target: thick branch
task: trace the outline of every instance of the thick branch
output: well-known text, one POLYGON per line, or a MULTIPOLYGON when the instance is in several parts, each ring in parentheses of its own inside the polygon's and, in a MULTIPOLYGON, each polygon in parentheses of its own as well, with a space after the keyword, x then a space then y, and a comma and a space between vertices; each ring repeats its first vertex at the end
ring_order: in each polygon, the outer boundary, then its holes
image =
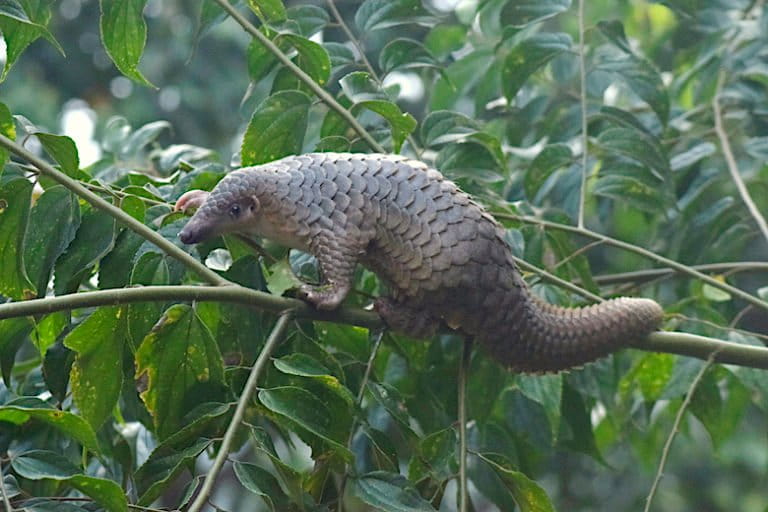
POLYGON ((29 162, 40 171, 40 173, 54 180, 88 202, 96 208, 103 211, 114 218, 121 224, 127 227, 155 245, 171 256, 179 260, 188 268, 196 273, 203 279, 211 284, 218 285, 231 284, 212 270, 150 228, 89 190, 82 184, 56 169, 12 140, 0 134, 0 145, 21 158, 29 162))
POLYGON ((358 122, 354 116, 321 87, 308 75, 291 61, 270 39, 263 34, 226 0, 215 0, 243 29, 256 39, 302 82, 309 87, 316 96, 343 118, 374 151, 381 153, 385 152, 384 148, 376 142, 373 138, 358 122))
POLYGON ((254 306, 262 310, 278 313, 290 310, 298 317, 335 322, 366 327, 381 327, 381 321, 376 313, 356 309, 342 308, 333 312, 318 311, 300 300, 277 296, 236 285, 230 286, 203 286, 179 285, 177 286, 146 286, 75 293, 67 295, 0 304, 0 320, 15 317, 36 315, 72 309, 141 302, 162 301, 219 301, 254 306))

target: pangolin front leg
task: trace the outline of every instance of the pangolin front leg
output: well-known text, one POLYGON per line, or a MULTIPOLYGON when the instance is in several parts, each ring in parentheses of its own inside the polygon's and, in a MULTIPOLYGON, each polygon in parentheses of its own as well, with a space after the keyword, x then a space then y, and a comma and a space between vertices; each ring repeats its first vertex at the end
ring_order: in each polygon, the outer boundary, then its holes
POLYGON ((332 310, 337 308, 346 297, 351 289, 355 270, 360 256, 364 251, 365 243, 350 236, 345 236, 339 233, 333 233, 324 230, 313 237, 309 245, 310 252, 315 256, 319 264, 322 281, 320 285, 303 284, 299 290, 299 295, 320 310, 332 310))

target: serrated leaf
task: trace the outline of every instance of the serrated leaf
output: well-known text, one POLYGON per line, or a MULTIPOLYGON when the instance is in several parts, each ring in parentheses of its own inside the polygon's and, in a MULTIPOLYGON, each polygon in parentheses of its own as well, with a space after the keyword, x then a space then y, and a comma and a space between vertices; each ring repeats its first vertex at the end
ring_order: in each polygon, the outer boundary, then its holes
POLYGON ((268 75, 277 63, 277 58, 262 43, 254 38, 248 46, 247 55, 248 72, 251 80, 255 83, 257 83, 268 75))
POLYGON ((563 385, 561 373, 556 375, 520 375, 517 381, 517 385, 522 394, 542 406, 550 424, 552 439, 556 439, 558 433, 560 428, 561 408, 562 390, 563 385))
POLYGON ((255 111, 249 123, 244 136, 241 151, 241 161, 243 166, 255 165, 275 160, 288 155, 301 153, 311 101, 307 94, 297 91, 281 91, 267 98, 255 111))
POLYGON ((144 340, 136 353, 136 376, 140 379, 145 373, 148 379, 147 389, 141 396, 153 418, 158 436, 163 440, 179 429, 184 411, 200 401, 218 401, 222 392, 224 376, 223 361, 216 342, 208 329, 190 306, 178 304, 167 309, 163 316, 144 340))
POLYGON ((289 44, 298 52, 297 65, 311 77, 316 82, 320 85, 325 85, 330 77, 331 65, 331 61, 327 52, 323 46, 299 35, 285 33, 278 36, 275 41, 284 41, 289 44))
POLYGON ((330 20, 328 14, 325 9, 315 5, 307 4, 309 5, 298 5, 289 7, 286 12, 287 18, 296 22, 299 27, 299 33, 303 36, 308 38, 324 29, 330 20))
POLYGON ((534 158, 525 174, 524 185, 527 197, 532 201, 535 197, 541 187, 547 180, 551 176, 553 172, 561 168, 566 167, 573 163, 574 157, 568 145, 560 143, 545 146, 539 154, 534 158))
POLYGON ((63 456, 54 452, 42 450, 35 450, 23 453, 13 458, 12 463, 13 469, 26 478, 34 480, 49 479, 63 481, 91 498, 110 512, 128 512, 127 498, 121 486, 111 480, 93 477, 81 473, 79 469, 63 456))
POLYGON ((352 480, 352 493, 377 510, 385 510, 389 512, 436 512, 429 502, 423 499, 405 478, 398 474, 380 471, 366 474, 352 480))
POLYGON ((37 200, 31 211, 29 225, 24 243, 26 269, 30 279, 35 285, 39 296, 43 296, 46 291, 54 264, 72 241, 80 224, 80 209, 77 197, 63 186, 55 186, 45 190, 37 200))
POLYGON ((626 128, 609 128, 601 133, 597 140, 599 146, 610 153, 616 153, 630 158, 647 166, 658 179, 663 181, 670 171, 669 163, 658 141, 641 132, 626 128))
POLYGON ((119 397, 123 382, 122 363, 123 346, 125 339, 125 310, 119 306, 99 308, 70 332, 64 340, 64 345, 77 353, 71 372, 70 379, 74 401, 83 416, 96 431, 112 413, 119 397))
POLYGON ((214 440, 200 439, 190 446, 178 450, 163 443, 154 450, 143 464, 136 471, 134 476, 139 496, 138 506, 149 506, 171 485, 179 474, 186 470, 193 461, 206 449, 212 444, 214 440))
POLYGON ((287 497, 280 486, 276 478, 268 471, 257 465, 253 464, 236 461, 233 465, 234 472, 237 478, 244 488, 262 498, 272 511, 278 512, 287 508, 289 502, 287 497))
POLYGON ((644 59, 633 55, 624 54, 620 57, 610 56, 605 56, 597 63, 597 69, 610 73, 624 81, 637 96, 649 105, 656 114, 662 125, 666 125, 669 116, 670 102, 668 93, 659 73, 651 63, 644 59))
POLYGON ((379 54, 379 66, 387 73, 397 69, 409 69, 427 67, 437 67, 438 63, 426 48, 418 41, 412 39, 402 38, 398 38, 386 44, 379 54))
POLYGON ((77 177, 79 169, 79 158, 77 148, 74 142, 70 137, 39 132, 34 134, 48 154, 59 164, 63 172, 71 177, 77 177))
MULTIPOLYGON (((14 120, 9 109, 4 103, 0 103, 0 134, 1 134, 12 140, 16 140, 16 132, 14 120)), ((9 158, 9 154, 8 150, 4 148, 0 148, 0 176, 2 176, 2 172, 9 158)))
POLYGON ((503 92, 508 101, 513 102, 514 98, 527 79, 535 72, 560 53, 571 49, 572 43, 570 36, 563 33, 538 33, 529 38, 522 41, 512 48, 505 58, 502 67, 501 79, 503 92))
POLYGON ((0 76, 0 82, 4 80, 7 74, 23 52, 29 45, 40 37, 44 37, 63 55, 64 51, 58 42, 48 30, 47 26, 51 17, 50 4, 44 1, 24 0, 4 0, 0 4, 0 31, 6 44, 6 57, 3 70, 0 76))
POLYGON ((99 454, 100 452, 95 432, 83 418, 72 413, 51 408, 46 402, 33 398, 22 398, 10 402, 0 407, 0 421, 6 421, 17 425, 21 425, 32 419, 44 422, 80 443, 86 449, 95 454, 99 454))
POLYGON ((0 184, 0 294, 18 300, 34 297, 36 294, 34 285, 27 276, 24 259, 23 243, 29 217, 31 196, 33 187, 31 181, 23 179, 13 179, 4 183, 0 184))
POLYGON ((101 15, 100 20, 100 31, 105 50, 122 74, 140 84, 154 87, 137 68, 142 55, 146 41, 147 31, 142 12, 148 0, 100 0, 101 15))
POLYGON ((92 208, 82 216, 82 220, 74 238, 63 255, 58 258, 55 265, 55 273, 54 290, 57 295, 74 291, 84 276, 85 272, 92 267, 113 248, 116 235, 116 222, 114 218, 92 208))
POLYGON ((264 22, 278 22, 284 20, 286 17, 286 10, 283 4, 282 0, 247 0, 247 4, 256 15, 264 22))
POLYGON ((551 502, 544 489, 521 472, 511 469, 504 464, 496 461, 491 455, 478 454, 478 457, 492 468, 512 494, 521 512, 554 512, 555 510, 551 502))
POLYGON ((370 110, 378 114, 388 122, 392 131, 394 151, 397 153, 406 137, 416 128, 417 122, 409 113, 403 113, 399 107, 390 100, 368 73, 364 72, 353 72, 341 78, 339 82, 345 95, 353 102, 352 111, 356 112, 363 108, 370 110))
POLYGON ((335 451, 347 459, 351 458, 351 454, 344 445, 343 432, 337 432, 338 428, 331 413, 325 403, 309 392, 304 389, 292 386, 287 386, 261 390, 258 396, 261 403, 270 410, 285 417, 325 441, 333 447, 335 451))
POLYGON ((633 52, 626 37, 626 36, 623 24, 618 20, 614 20, 606 21, 602 20, 597 23, 597 27, 609 41, 621 51, 628 54, 633 54, 633 52))
POLYGON ((514 27, 521 27, 550 18, 568 10, 571 4, 571 0, 507 0, 501 12, 501 20, 503 25, 508 25, 514 27))
POLYGON ((423 24, 430 25, 437 21, 435 17, 423 7, 421 0, 366 0, 358 9, 355 15, 355 22, 361 33, 367 33, 371 31, 406 24, 423 24))

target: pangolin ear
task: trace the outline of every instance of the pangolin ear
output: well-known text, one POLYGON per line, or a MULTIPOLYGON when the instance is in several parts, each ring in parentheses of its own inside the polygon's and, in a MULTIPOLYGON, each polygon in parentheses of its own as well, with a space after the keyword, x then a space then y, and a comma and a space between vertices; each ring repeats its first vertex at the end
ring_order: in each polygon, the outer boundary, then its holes
POLYGON ((249 206, 249 210, 251 214, 258 212, 260 209, 260 203, 257 197, 255 196, 251 196, 250 199, 251 199, 251 203, 249 206))

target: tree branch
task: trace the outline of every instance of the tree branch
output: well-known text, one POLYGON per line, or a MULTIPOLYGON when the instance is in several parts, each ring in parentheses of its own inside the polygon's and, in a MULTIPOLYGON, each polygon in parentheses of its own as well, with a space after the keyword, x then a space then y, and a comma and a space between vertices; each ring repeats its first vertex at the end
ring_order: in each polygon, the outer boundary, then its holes
MULTIPOLYGON (((681 273, 679 270, 671 268, 656 268, 612 274, 594 275, 595 282, 601 285, 619 284, 629 282, 642 282, 681 273)), ((745 261, 741 262, 730 262, 694 265, 688 267, 700 272, 729 273, 756 271, 761 271, 768 272, 768 262, 750 261, 745 261)))
POLYGON ((309 87, 317 97, 343 118, 374 151, 385 154, 385 149, 375 141, 371 135, 363 128, 352 114, 340 104, 326 91, 316 83, 313 79, 297 66, 267 37, 263 34, 246 18, 226 0, 215 0, 243 29, 256 39, 285 66, 303 83, 309 87))
POLYGON ((155 245, 171 256, 182 262, 185 266, 199 275, 202 279, 211 284, 222 285, 232 284, 186 252, 167 240, 150 228, 89 190, 78 181, 57 170, 45 161, 30 152, 12 140, 0 134, 0 145, 19 157, 34 165, 41 173, 57 182, 88 202, 96 208, 103 211, 114 218, 121 224, 127 227, 155 245))
POLYGON ((756 206, 742 178, 730 144, 729 139, 723 124, 723 117, 720 105, 720 97, 725 76, 722 70, 718 77, 717 87, 712 102, 712 106, 714 113, 715 128, 729 172, 742 200, 761 231, 764 238, 768 243, 768 224, 756 206))
POLYGON ((764 310, 768 310, 768 303, 757 297, 735 287, 719 281, 688 266, 656 254, 641 247, 606 236, 590 230, 531 217, 505 213, 494 213, 496 218, 517 221, 541 226, 545 228, 555 229, 599 240, 605 244, 635 253, 662 264, 679 272, 700 280, 716 288, 720 289, 740 298, 764 310))
POLYGON ((579 52, 580 104, 581 102, 581 115, 582 169, 581 182, 578 211, 578 224, 579 228, 584 228, 584 216, 587 176, 588 154, 588 135, 587 112, 586 73, 585 43, 584 42, 585 33, 584 18, 584 0, 579 0, 578 7, 579 52))
POLYGON ((291 313, 287 312, 281 315, 278 320, 254 364, 238 401, 236 409, 226 431, 218 452, 211 467, 195 500, 189 508, 187 512, 198 512, 206 503, 210 495, 218 475, 226 460, 238 429, 243 419, 247 407, 255 391, 260 376, 277 344, 281 341, 286 327, 291 317, 291 313))

